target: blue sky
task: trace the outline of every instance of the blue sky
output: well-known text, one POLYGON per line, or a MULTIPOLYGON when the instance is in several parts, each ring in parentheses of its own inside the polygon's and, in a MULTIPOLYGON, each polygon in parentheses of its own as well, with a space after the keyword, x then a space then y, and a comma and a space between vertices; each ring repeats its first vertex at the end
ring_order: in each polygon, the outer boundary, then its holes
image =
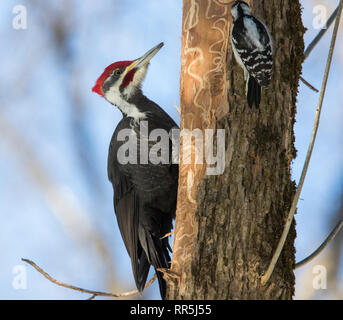
MULTIPOLYGON (((59 280, 90 289, 120 291, 132 290, 134 286, 129 259, 119 234, 112 206, 112 188, 108 181, 106 172, 108 144, 114 129, 121 116, 120 112, 91 91, 94 82, 107 65, 117 60, 135 59, 162 40, 165 45, 151 63, 143 88, 145 94, 161 106, 179 123, 179 117, 173 105, 179 101, 180 44, 182 9, 180 1, 164 0, 162 5, 158 0, 134 1, 50 1, 48 9, 42 9, 43 0, 39 6, 30 1, 20 2, 27 7, 28 25, 26 30, 13 30, 12 25, 14 1, 1 1, 0 6, 0 84, 0 126, 0 132, 3 137, 0 141, 0 250, 2 257, 0 277, 0 299, 84 299, 89 296, 53 285, 30 267, 26 267, 27 289, 13 289, 14 267, 22 264, 21 257, 30 258, 59 280), (56 45, 48 23, 60 15, 65 18, 68 34, 60 46, 56 45), (107 285, 113 278, 118 280, 118 286, 107 285), (96 245, 94 239, 100 235, 102 240, 96 245)), ((343 113, 340 96, 342 89, 342 32, 341 28, 335 53, 316 144, 296 216, 298 237, 296 241, 297 261, 313 251, 328 234, 332 214, 337 207, 342 188, 343 174, 342 129, 343 113)), ((292 167, 293 178, 298 180, 311 134, 318 96, 302 84, 299 89, 297 121, 295 127, 298 156, 292 167)), ((329 32, 304 64, 303 77, 320 89, 330 40, 329 32)), ((304 24, 308 29, 304 39, 307 45, 318 31, 313 28, 313 4, 326 4, 330 14, 337 1, 318 1, 302 1, 304 24)), ((310 265, 297 271, 297 285, 306 285, 300 280, 312 271, 310 265)), ((146 298, 159 298, 155 284, 142 296, 146 298)))

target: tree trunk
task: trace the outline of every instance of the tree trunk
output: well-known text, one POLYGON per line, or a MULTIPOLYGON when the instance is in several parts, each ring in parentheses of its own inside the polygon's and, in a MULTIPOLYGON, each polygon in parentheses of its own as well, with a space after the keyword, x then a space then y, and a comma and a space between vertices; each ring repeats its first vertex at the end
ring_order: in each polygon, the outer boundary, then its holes
MULTIPOLYGON (((304 29, 301 18, 301 7, 297 0, 270 0, 246 1, 251 5, 253 14, 264 22, 270 29, 274 42, 274 66, 272 82, 269 88, 262 91, 262 102, 259 109, 249 109, 246 101, 243 71, 235 61, 230 43, 231 17, 231 0, 184 0, 183 10, 181 72, 181 129, 214 129, 225 129, 225 172, 219 175, 206 175, 206 164, 184 164, 183 138, 180 147, 180 169, 178 199, 171 271, 164 274, 168 284, 167 299, 291 299, 294 293, 295 227, 293 223, 285 246, 270 280, 265 286, 261 285, 260 278, 267 268, 282 232, 284 224, 295 190, 295 183, 291 180, 290 165, 296 154, 293 129, 296 111, 296 99, 304 49, 303 37, 304 29)), ((194 157, 195 149, 193 144, 191 150, 194 157)))

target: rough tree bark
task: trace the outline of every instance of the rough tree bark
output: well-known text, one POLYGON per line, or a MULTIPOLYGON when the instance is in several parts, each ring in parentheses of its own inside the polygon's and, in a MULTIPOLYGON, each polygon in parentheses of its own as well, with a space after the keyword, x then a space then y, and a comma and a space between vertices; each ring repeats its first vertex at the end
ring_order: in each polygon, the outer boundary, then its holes
POLYGON ((206 164, 183 164, 183 139, 181 139, 181 152, 178 203, 173 247, 174 251, 171 271, 165 274, 168 284, 167 299, 291 299, 294 293, 295 225, 292 226, 286 245, 270 280, 265 286, 260 285, 260 277, 266 269, 279 240, 295 189, 295 183, 291 180, 290 165, 296 155, 293 126, 295 121, 296 101, 304 49, 303 37, 304 29, 301 18, 301 7, 297 0, 272 0, 246 1, 251 4, 254 15, 262 19, 269 28, 274 40, 274 71, 271 85, 267 90, 263 89, 262 102, 259 110, 248 108, 244 94, 243 72, 234 60, 229 38, 231 26, 230 0, 184 0, 183 7, 181 72, 180 86, 181 90, 181 129, 225 129, 225 172, 216 176, 205 175, 206 164))

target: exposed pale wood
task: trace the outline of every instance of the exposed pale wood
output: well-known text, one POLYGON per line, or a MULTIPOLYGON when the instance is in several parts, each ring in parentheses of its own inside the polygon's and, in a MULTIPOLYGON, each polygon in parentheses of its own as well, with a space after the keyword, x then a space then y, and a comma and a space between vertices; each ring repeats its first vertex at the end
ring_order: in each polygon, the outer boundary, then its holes
MULTIPOLYGON (((181 90, 181 129, 187 129, 192 130, 198 128, 202 130, 209 128, 215 129, 217 119, 226 115, 228 111, 226 80, 226 66, 230 25, 230 1, 207 1, 185 0, 183 10, 182 41, 181 72, 180 86, 181 90)), ((184 158, 183 148, 185 139, 181 139, 181 147, 179 185, 175 235, 173 249, 172 271, 182 278, 187 275, 194 250, 194 244, 198 227, 194 217, 197 206, 196 195, 199 183, 205 176, 206 164, 183 164, 184 158)), ((186 288, 182 285, 185 281, 177 281, 169 285, 176 285, 182 293, 186 288)), ((195 144, 191 144, 191 151, 192 159, 195 159, 195 144)))

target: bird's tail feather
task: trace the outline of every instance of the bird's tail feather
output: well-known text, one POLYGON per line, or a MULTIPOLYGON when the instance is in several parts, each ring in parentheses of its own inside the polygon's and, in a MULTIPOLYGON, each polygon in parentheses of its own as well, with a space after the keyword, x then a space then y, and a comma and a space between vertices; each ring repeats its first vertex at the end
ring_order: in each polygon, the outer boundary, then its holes
POLYGON ((139 262, 137 276, 135 280, 136 280, 136 284, 139 291, 142 292, 144 289, 149 271, 150 269, 150 263, 149 263, 145 253, 143 249, 141 255, 139 262))
MULTIPOLYGON (((163 278, 163 273, 156 269, 163 268, 170 268, 170 258, 168 250, 168 247, 165 242, 169 242, 167 238, 161 239, 153 235, 148 231, 144 229, 144 237, 142 237, 142 232, 140 235, 140 241, 144 251, 146 255, 146 261, 150 266, 150 264, 155 268, 159 284, 160 293, 163 300, 166 294, 166 284, 163 278)), ((139 278, 145 281, 140 284, 143 289, 146 281, 146 276, 145 280, 143 276, 139 278)), ((141 271, 146 271, 143 267, 141 271)))
POLYGON ((248 84, 247 96, 248 104, 251 109, 254 104, 258 109, 261 101, 261 87, 253 77, 249 77, 248 84))
POLYGON ((165 300, 166 292, 166 283, 163 277, 163 273, 155 269, 159 285, 160 294, 162 299, 165 300))
POLYGON ((166 283, 163 277, 163 273, 156 270, 158 268, 170 268, 170 258, 167 247, 165 245, 163 240, 167 240, 167 238, 163 239, 162 240, 154 236, 149 233, 148 237, 149 249, 149 254, 151 259, 151 263, 155 268, 158 280, 159 284, 160 293, 163 300, 165 299, 166 291, 166 283))

